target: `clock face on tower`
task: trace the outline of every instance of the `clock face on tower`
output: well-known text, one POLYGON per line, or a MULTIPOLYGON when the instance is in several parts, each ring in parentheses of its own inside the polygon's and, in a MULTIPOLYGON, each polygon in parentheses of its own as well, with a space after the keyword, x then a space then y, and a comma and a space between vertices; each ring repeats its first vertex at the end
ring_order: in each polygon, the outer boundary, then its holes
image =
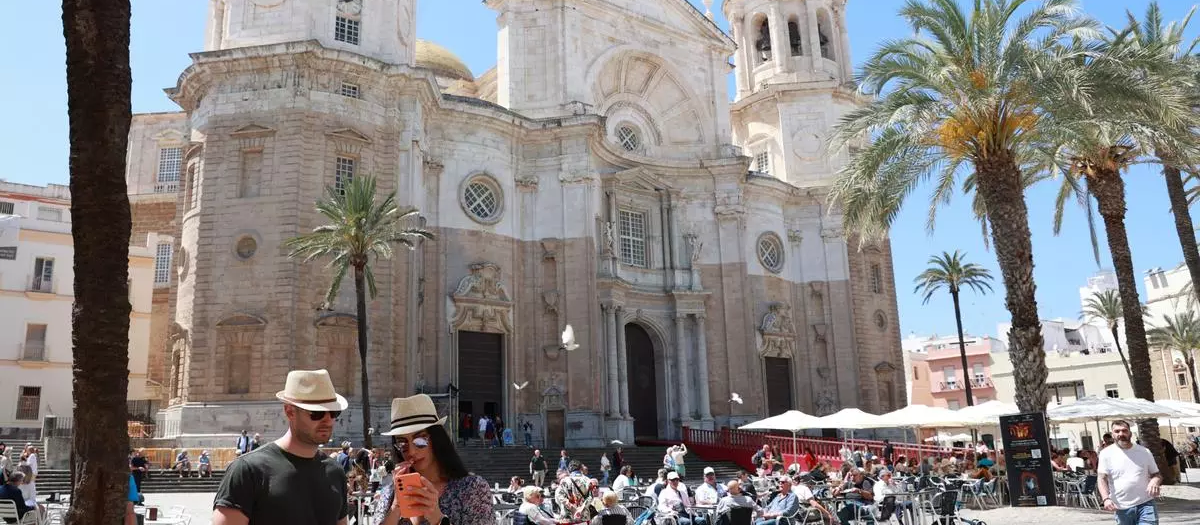
POLYGON ((362 7, 362 0, 338 0, 337 8, 339 12, 351 15, 356 15, 360 14, 362 7))

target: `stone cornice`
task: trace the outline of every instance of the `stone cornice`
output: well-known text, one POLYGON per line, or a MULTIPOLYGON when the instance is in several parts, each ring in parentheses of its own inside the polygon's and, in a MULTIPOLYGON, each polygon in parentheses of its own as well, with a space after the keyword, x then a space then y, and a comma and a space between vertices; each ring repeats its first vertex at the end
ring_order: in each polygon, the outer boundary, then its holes
POLYGON ((767 102, 773 105, 788 102, 791 97, 797 95, 807 95, 815 93, 822 93, 830 95, 834 99, 852 104, 865 104, 870 102, 873 97, 859 93, 851 87, 833 80, 819 82, 805 82, 769 84, 732 103, 730 107, 731 114, 735 115, 752 110, 761 103, 767 102))

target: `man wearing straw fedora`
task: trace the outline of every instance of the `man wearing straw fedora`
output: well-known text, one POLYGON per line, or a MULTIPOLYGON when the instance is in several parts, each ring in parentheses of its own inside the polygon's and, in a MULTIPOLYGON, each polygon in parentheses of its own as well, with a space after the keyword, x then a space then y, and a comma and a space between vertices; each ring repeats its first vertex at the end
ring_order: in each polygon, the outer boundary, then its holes
POLYGON ((318 447, 331 439, 335 420, 349 405, 344 397, 336 393, 327 370, 289 372, 284 389, 275 395, 283 404, 283 411, 288 423, 288 431, 280 438, 239 457, 230 464, 223 478, 214 501, 213 525, 346 525, 348 513, 347 479, 345 473, 335 460, 320 452, 318 447))

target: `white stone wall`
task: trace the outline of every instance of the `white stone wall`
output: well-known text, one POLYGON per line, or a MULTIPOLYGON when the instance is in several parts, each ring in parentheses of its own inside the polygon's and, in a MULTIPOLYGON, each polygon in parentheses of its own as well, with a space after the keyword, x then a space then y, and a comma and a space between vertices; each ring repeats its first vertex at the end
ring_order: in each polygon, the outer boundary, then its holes
MULTIPOLYGON (((165 186, 157 183, 160 149, 172 147, 186 148, 189 133, 186 113, 156 113, 135 115, 131 122, 128 144, 126 179, 129 195, 161 193, 176 193, 165 186)), ((182 187, 186 180, 186 170, 181 169, 178 187, 182 187)))

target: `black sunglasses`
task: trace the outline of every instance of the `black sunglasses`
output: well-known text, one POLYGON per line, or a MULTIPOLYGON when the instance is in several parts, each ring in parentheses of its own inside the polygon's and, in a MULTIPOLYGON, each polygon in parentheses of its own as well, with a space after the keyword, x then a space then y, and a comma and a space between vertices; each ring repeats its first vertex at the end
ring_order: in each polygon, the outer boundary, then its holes
POLYGON ((335 420, 339 417, 342 412, 340 411, 312 411, 306 410, 309 416, 312 421, 320 421, 324 419, 327 414, 333 419, 335 420))

